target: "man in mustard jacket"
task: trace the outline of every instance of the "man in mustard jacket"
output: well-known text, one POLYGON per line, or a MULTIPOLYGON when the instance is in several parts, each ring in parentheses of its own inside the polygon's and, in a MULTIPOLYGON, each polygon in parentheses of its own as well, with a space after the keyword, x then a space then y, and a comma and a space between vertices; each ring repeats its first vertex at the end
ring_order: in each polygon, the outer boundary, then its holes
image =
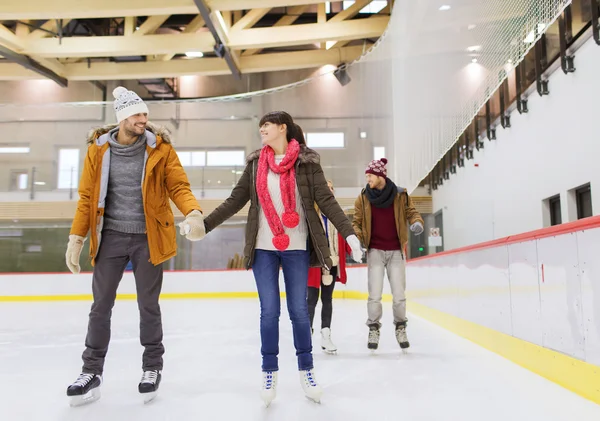
POLYGON ((88 139, 89 145, 79 186, 79 200, 70 233, 65 263, 73 273, 80 273, 79 259, 86 236, 90 232, 90 258, 94 267, 92 283, 93 301, 90 312, 81 374, 67 390, 73 406, 97 400, 100 396, 99 388, 102 382, 103 367, 110 340, 110 320, 118 286, 128 261, 132 263, 140 315, 140 341, 144 348, 142 369, 143 373, 138 389, 146 401, 154 398, 161 379, 164 352, 162 324, 159 300, 163 276, 162 263, 176 255, 177 249, 174 217, 169 202, 170 198, 186 218, 184 222, 188 227, 186 238, 192 241, 200 240, 206 233, 200 206, 193 195, 185 172, 170 142, 168 131, 148 123, 148 107, 137 94, 122 87, 114 89, 114 107, 119 124, 92 131, 88 139))
POLYGON ((403 350, 410 347, 406 332, 407 319, 405 291, 406 287, 405 258, 404 250, 408 240, 408 229, 418 235, 424 231, 424 221, 414 206, 412 200, 405 189, 398 187, 387 177, 386 158, 371 161, 365 171, 367 180, 367 184, 355 202, 353 227, 358 238, 368 250, 367 258, 368 270, 368 300, 367 307, 368 315, 367 324, 369 331, 368 348, 374 350, 378 348, 382 314, 382 299, 384 272, 387 272, 393 299, 393 315, 396 339, 403 350))

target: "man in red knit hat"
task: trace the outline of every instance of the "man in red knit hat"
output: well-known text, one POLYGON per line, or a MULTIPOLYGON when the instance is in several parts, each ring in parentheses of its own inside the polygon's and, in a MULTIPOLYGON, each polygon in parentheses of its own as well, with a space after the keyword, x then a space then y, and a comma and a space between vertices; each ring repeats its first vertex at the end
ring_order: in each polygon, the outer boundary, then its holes
POLYGON ((405 264, 406 258, 403 251, 408 241, 408 229, 419 236, 424 230, 424 223, 422 217, 416 210, 405 188, 398 187, 387 177, 386 158, 379 160, 372 160, 366 169, 367 184, 355 202, 353 225, 356 235, 368 250, 367 258, 368 268, 368 301, 367 305, 368 317, 367 324, 369 328, 368 349, 375 350, 378 346, 381 326, 382 308, 381 304, 384 276, 386 271, 393 297, 393 316, 395 327, 395 335, 401 349, 410 347, 406 332, 407 323, 405 290, 406 284, 405 264))

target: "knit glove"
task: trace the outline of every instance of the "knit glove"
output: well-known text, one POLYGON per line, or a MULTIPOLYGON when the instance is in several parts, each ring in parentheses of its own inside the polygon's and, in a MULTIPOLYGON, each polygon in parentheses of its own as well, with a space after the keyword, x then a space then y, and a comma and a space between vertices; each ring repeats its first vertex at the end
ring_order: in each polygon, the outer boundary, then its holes
POLYGON ((80 259, 80 255, 86 238, 76 235, 69 235, 69 240, 65 257, 66 259, 66 264, 71 272, 75 274, 79 273, 81 268, 79 263, 80 259))
POLYGON ((188 240, 193 241, 198 241, 204 238, 206 231, 204 221, 204 217, 202 213, 197 210, 193 210, 187 215, 185 220, 179 224, 180 230, 180 235, 185 235, 188 240))
POLYGON ((332 267, 337 267, 339 264, 339 257, 337 256, 331 256, 332 263, 332 267))
POLYGON ((356 235, 351 235, 346 238, 346 240, 352 251, 351 255, 353 260, 358 263, 362 262, 362 258, 363 254, 360 242, 356 235))
POLYGON ((416 235, 419 235, 423 233, 424 229, 423 225, 419 222, 416 222, 410 226, 410 230, 416 235))

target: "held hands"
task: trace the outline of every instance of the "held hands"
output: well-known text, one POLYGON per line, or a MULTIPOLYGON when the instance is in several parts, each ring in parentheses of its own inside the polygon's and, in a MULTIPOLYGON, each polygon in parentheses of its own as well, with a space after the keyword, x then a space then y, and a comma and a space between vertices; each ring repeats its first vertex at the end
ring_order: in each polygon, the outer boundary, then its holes
POLYGON ((86 238, 76 235, 69 235, 69 240, 65 257, 66 259, 66 263, 70 271, 75 274, 79 273, 81 268, 79 263, 80 259, 80 255, 86 238))
POLYGON ((204 238, 206 231, 204 223, 204 217, 202 213, 198 210, 194 210, 187 215, 185 220, 179 224, 180 230, 180 235, 185 235, 188 240, 193 241, 198 241, 204 238))
POLYGON ((419 222, 416 222, 410 226, 410 230, 416 235, 419 235, 423 233, 424 229, 423 225, 419 222))
POLYGON ((362 260, 362 255, 363 255, 360 242, 356 236, 357 235, 351 235, 346 238, 346 240, 352 251, 351 255, 353 260, 359 264, 362 260))

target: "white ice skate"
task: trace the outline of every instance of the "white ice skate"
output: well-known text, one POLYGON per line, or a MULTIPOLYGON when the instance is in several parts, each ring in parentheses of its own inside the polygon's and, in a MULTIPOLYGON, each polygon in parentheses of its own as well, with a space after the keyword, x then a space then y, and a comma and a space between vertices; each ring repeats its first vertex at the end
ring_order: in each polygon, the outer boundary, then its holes
POLYGON ((399 344, 401 348, 403 353, 408 353, 408 349, 410 345, 407 337, 406 330, 406 322, 402 322, 404 323, 397 323, 396 325, 395 334, 397 341, 399 344))
POLYGON ((162 375, 160 370, 149 370, 143 372, 142 378, 138 386, 138 391, 143 395, 144 405, 152 401, 156 398, 158 389, 160 384, 162 375))
POLYGON ((373 353, 378 347, 380 336, 380 330, 378 325, 374 324, 373 324, 369 326, 368 347, 373 353))
POLYGON ((278 371, 264 371, 263 374, 263 384, 261 392, 261 397, 266 407, 269 407, 271 403, 276 397, 276 391, 278 375, 278 371))
POLYGON ((102 381, 102 376, 89 373, 81 373, 75 382, 67 388, 67 394, 70 398, 70 406, 80 406, 97 401, 101 397, 100 388, 102 381))
POLYGON ((336 346, 335 346, 331 340, 331 332, 330 328, 323 328, 321 331, 321 344, 322 350, 326 352, 326 353, 335 354, 337 350, 336 346))
POLYGON ((319 404, 321 399, 322 394, 322 390, 321 386, 317 384, 314 374, 314 368, 309 370, 303 370, 299 371, 301 385, 307 398, 319 404))

